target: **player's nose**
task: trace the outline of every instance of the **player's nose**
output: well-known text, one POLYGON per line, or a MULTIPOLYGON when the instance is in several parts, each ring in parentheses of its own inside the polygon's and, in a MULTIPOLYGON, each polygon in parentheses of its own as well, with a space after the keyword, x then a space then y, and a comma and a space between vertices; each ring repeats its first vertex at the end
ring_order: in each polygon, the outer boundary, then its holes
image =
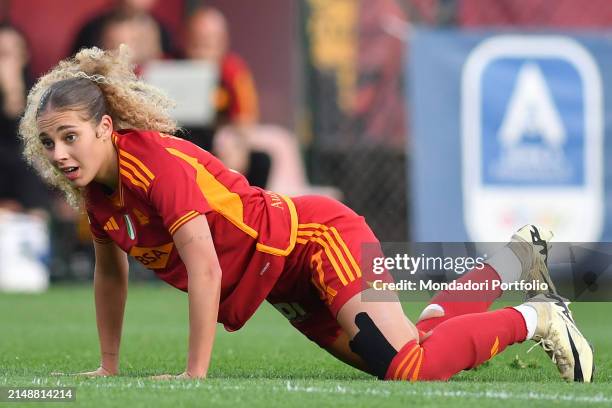
POLYGON ((55 165, 60 166, 70 158, 70 156, 67 147, 62 144, 63 143, 60 143, 56 144, 53 150, 52 156, 52 160, 55 165))

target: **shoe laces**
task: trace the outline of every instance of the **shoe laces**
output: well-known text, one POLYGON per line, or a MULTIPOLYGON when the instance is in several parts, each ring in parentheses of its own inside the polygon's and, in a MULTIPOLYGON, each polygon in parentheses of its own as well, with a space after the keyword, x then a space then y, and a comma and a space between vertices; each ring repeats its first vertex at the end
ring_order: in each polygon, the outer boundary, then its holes
POLYGON ((528 349, 527 353, 531 352, 536 346, 541 346, 550 357, 553 363, 555 363, 559 368, 569 366, 571 361, 568 355, 565 353, 563 348, 558 347, 560 340, 560 334, 550 326, 546 337, 542 336, 534 336, 535 343, 528 349), (536 338, 539 337, 539 340, 536 338))

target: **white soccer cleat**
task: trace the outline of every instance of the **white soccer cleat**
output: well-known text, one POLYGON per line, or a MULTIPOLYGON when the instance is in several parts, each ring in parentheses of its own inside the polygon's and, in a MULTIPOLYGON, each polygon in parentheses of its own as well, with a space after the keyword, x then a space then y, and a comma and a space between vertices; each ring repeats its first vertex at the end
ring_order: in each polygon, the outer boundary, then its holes
POLYGON ((568 381, 585 382, 592 382, 594 370, 593 348, 578 329, 568 308, 569 302, 559 296, 548 294, 541 294, 524 304, 535 309, 538 315, 538 321, 533 340, 537 342, 536 345, 540 345, 556 365, 562 377, 568 381))
POLYGON ((535 281, 541 284, 546 283, 548 290, 534 290, 526 292, 526 298, 528 299, 538 295, 547 293, 551 294, 558 295, 556 288, 551 278, 547 264, 549 251, 551 246, 550 241, 554 235, 550 230, 534 225, 526 225, 521 228, 512 236, 511 241, 508 245, 520 260, 522 265, 522 271, 520 279, 529 282, 535 281))

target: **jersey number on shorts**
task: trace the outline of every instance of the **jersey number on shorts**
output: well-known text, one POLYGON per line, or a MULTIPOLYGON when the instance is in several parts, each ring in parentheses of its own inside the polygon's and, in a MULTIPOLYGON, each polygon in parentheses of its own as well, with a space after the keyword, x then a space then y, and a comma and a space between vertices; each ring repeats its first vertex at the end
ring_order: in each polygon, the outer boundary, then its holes
POLYGON ((307 314, 301 306, 296 302, 292 302, 290 303, 277 303, 273 305, 283 316, 289 320, 293 320, 299 317, 303 317, 307 314))

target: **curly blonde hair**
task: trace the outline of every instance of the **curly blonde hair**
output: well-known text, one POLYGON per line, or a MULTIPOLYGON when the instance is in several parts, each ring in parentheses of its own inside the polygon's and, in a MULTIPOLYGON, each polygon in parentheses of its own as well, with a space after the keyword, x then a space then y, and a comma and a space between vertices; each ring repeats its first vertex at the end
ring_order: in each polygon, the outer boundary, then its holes
POLYGON ((40 139, 37 121, 38 116, 46 110, 52 109, 60 111, 72 110, 84 113, 87 120, 98 122, 104 114, 111 115, 115 129, 124 129, 128 128, 152 130, 175 135, 178 129, 176 123, 167 112, 175 103, 158 89, 143 82, 135 76, 128 49, 123 44, 117 51, 104 51, 95 47, 82 50, 73 57, 62 61, 52 70, 40 78, 28 94, 26 108, 19 127, 19 134, 24 144, 24 158, 41 176, 49 184, 63 191, 69 203, 76 208, 82 206, 83 192, 72 185, 60 171, 47 159, 40 139), (94 88, 93 92, 102 95, 98 98, 101 102, 95 106, 89 98, 78 88, 94 88), (60 87, 65 95, 63 99, 53 98, 60 87), (65 97, 67 92, 74 95, 65 97))

